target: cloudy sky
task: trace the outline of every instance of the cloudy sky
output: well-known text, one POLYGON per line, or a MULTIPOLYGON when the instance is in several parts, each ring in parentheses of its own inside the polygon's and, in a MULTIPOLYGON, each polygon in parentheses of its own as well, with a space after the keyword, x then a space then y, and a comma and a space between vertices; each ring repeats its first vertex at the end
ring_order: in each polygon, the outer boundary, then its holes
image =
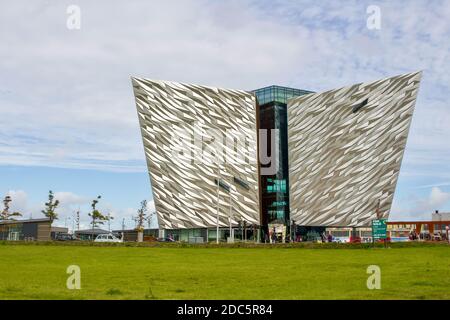
POLYGON ((152 199, 130 80, 130 75, 247 90, 273 84, 320 91, 418 70, 424 71, 421 87, 390 220, 428 218, 433 209, 450 210, 450 1, 208 1, 204 0, 156 1, 15 1, 2 3, 0 15, 0 193, 13 196, 13 207, 28 216, 39 217, 49 189, 53 190, 61 201, 59 225, 72 226, 71 217, 76 209, 81 208, 83 225, 87 226, 87 211, 90 201, 98 195, 102 194, 101 208, 115 216, 113 227, 120 228, 124 217, 127 227, 134 227, 132 218, 142 199, 152 199), (381 29, 368 28, 367 7, 377 5, 381 11, 381 29), (72 15, 66 11, 70 5, 77 5, 81 12, 80 29, 69 29, 72 15))

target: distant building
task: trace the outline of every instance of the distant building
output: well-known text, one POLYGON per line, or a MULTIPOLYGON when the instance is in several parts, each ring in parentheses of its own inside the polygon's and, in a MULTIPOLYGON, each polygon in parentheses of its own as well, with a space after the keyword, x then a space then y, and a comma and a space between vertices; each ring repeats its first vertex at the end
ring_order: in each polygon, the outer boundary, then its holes
POLYGON ((58 235, 63 234, 67 234, 69 233, 69 229, 65 227, 58 227, 52 226, 51 229, 51 239, 53 239, 54 240, 58 235))
POLYGON ((432 220, 435 221, 450 221, 450 212, 444 212, 434 211, 436 212, 432 213, 432 220))
POLYGON ((51 241, 51 221, 47 217, 42 219, 16 220, 12 220, 0 221, 0 240, 19 241, 51 241))

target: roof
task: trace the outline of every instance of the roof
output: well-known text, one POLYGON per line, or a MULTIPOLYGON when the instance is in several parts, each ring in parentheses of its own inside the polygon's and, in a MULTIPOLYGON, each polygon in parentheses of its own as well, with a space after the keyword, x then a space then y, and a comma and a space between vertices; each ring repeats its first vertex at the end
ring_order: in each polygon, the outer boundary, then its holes
MULTIPOLYGON (((111 232, 115 233, 119 233, 123 232, 128 233, 133 232, 137 232, 137 230, 135 229, 127 229, 123 230, 121 229, 119 230, 114 230, 111 232)), ((146 231, 155 231, 159 230, 158 228, 150 229, 146 228, 148 229, 143 229, 145 233, 146 231)))
POLYGON ((50 222, 50 219, 48 218, 42 218, 40 219, 34 219, 16 220, 2 220, 1 219, 0 224, 14 224, 23 223, 37 223, 46 222, 50 222))
POLYGON ((272 89, 276 89, 292 91, 300 91, 304 92, 313 93, 313 91, 306 90, 302 89, 289 87, 277 85, 268 85, 270 86, 262 87, 251 91, 254 92, 255 92, 263 90, 272 89))
POLYGON ((272 102, 277 102, 285 104, 287 103, 287 100, 293 97, 301 96, 307 94, 314 92, 306 90, 273 85, 251 91, 256 95, 259 104, 262 105, 272 102))
POLYGON ((55 232, 68 233, 69 229, 67 227, 63 227, 53 226, 51 228, 51 232, 55 232))
POLYGON ((75 231, 75 234, 107 234, 111 233, 110 231, 97 228, 93 228, 95 229, 78 230, 75 231))

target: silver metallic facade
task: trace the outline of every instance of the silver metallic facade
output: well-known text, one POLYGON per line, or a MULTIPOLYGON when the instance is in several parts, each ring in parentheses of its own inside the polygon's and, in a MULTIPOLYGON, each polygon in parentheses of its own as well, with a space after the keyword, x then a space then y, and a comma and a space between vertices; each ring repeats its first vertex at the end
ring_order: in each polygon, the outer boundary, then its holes
POLYGON ((298 225, 315 226, 368 226, 377 216, 377 209, 381 217, 387 218, 390 211, 410 126, 421 77, 421 73, 412 73, 369 83, 359 84, 322 93, 310 94, 288 100, 289 175, 290 195, 290 216, 298 225))
POLYGON ((203 228, 216 226, 218 213, 220 227, 235 225, 240 221, 245 221, 249 224, 259 224, 259 212, 258 168, 256 159, 257 141, 256 99, 253 94, 244 91, 230 90, 171 82, 132 78, 136 104, 159 224, 161 229, 203 228))
MULTIPOLYGON (((257 156, 258 107, 255 95, 249 92, 136 78, 132 78, 136 104, 159 225, 161 229, 215 228, 218 220, 220 227, 235 226, 244 220, 248 225, 261 225, 260 184, 257 156)), ((376 216, 387 218, 390 212, 422 73, 411 73, 369 83, 359 84, 322 93, 313 93, 290 99, 287 104, 288 136, 290 220, 301 226, 368 226, 376 216)))

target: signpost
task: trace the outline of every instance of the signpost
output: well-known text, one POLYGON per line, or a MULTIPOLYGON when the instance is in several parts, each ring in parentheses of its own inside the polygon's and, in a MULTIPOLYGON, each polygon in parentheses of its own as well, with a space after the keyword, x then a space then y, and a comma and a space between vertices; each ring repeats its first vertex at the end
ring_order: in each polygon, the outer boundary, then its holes
POLYGON ((374 244, 376 240, 380 240, 380 239, 384 240, 385 245, 386 244, 387 234, 387 219, 376 219, 372 221, 372 236, 373 242, 374 244))

